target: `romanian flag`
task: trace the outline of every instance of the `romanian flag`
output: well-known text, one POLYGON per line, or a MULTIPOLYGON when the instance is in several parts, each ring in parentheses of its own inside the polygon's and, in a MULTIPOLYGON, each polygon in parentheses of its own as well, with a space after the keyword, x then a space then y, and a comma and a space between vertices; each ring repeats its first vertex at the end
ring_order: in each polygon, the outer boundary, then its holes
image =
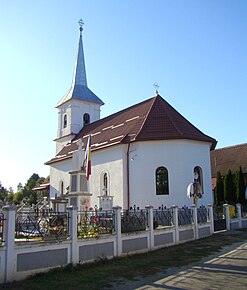
POLYGON ((86 149, 85 154, 86 176, 86 178, 88 181, 91 174, 91 135, 89 135, 86 149))

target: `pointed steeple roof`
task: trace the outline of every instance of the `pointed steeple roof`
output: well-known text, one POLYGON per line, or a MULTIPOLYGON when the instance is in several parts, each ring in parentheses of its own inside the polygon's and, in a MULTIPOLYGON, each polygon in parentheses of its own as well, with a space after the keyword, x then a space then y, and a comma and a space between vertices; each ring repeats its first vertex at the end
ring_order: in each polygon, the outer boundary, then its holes
POLYGON ((77 57, 75 65, 74 74, 72 84, 72 86, 77 85, 87 86, 86 70, 85 67, 84 53, 82 39, 82 27, 80 27, 80 34, 78 48, 77 57))
POLYGON ((83 46, 82 37, 82 33, 83 29, 82 27, 83 23, 81 19, 79 23, 80 25, 80 32, 78 48, 76 61, 74 71, 73 79, 71 87, 69 90, 56 106, 57 107, 72 99, 76 99, 78 100, 85 101, 102 105, 104 104, 102 100, 99 98, 88 88, 87 83, 86 71, 85 64, 83 46))

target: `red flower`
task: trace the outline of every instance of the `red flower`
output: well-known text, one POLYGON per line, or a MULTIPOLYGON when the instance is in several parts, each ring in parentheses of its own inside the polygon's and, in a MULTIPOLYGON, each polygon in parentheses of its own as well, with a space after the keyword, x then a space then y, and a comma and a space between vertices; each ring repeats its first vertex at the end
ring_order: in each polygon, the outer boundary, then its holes
POLYGON ((86 204, 84 207, 85 210, 88 210, 88 206, 86 204))
POLYGON ((93 223, 94 221, 95 223, 99 221, 99 219, 100 218, 96 217, 93 219, 93 223))

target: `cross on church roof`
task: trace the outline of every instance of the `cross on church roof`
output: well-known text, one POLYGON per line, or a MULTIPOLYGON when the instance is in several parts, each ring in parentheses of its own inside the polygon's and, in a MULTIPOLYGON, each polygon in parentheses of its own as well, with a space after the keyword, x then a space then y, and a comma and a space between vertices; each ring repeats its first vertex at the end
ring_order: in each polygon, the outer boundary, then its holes
POLYGON ((156 94, 158 94, 158 90, 159 86, 157 82, 153 83, 153 85, 154 86, 156 90, 156 94))
POLYGON ((84 22, 81 18, 78 22, 80 27, 79 30, 82 31, 83 29, 84 22))

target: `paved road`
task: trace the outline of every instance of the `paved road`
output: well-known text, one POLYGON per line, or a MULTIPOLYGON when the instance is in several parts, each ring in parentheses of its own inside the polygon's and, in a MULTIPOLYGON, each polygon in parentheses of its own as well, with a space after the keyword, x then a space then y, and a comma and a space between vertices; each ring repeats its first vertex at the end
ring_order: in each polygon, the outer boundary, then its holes
MULTIPOLYGON (((227 252, 219 254, 213 257, 209 258, 198 264, 190 267, 183 270, 179 269, 171 269, 169 274, 164 274, 160 273, 150 278, 141 278, 132 282, 116 286, 111 289, 130 289, 146 290, 155 289, 210 289, 229 289, 233 290, 240 289, 247 289, 247 242, 242 242, 227 248, 227 252)), ((247 233, 243 234, 247 236, 247 233)), ((239 232, 235 234, 240 234, 239 232)))
POLYGON ((225 254, 188 269, 185 271, 179 272, 164 278, 160 279, 141 287, 135 289, 143 290, 150 289, 235 289, 247 289, 247 243, 245 243, 233 250, 225 254))

